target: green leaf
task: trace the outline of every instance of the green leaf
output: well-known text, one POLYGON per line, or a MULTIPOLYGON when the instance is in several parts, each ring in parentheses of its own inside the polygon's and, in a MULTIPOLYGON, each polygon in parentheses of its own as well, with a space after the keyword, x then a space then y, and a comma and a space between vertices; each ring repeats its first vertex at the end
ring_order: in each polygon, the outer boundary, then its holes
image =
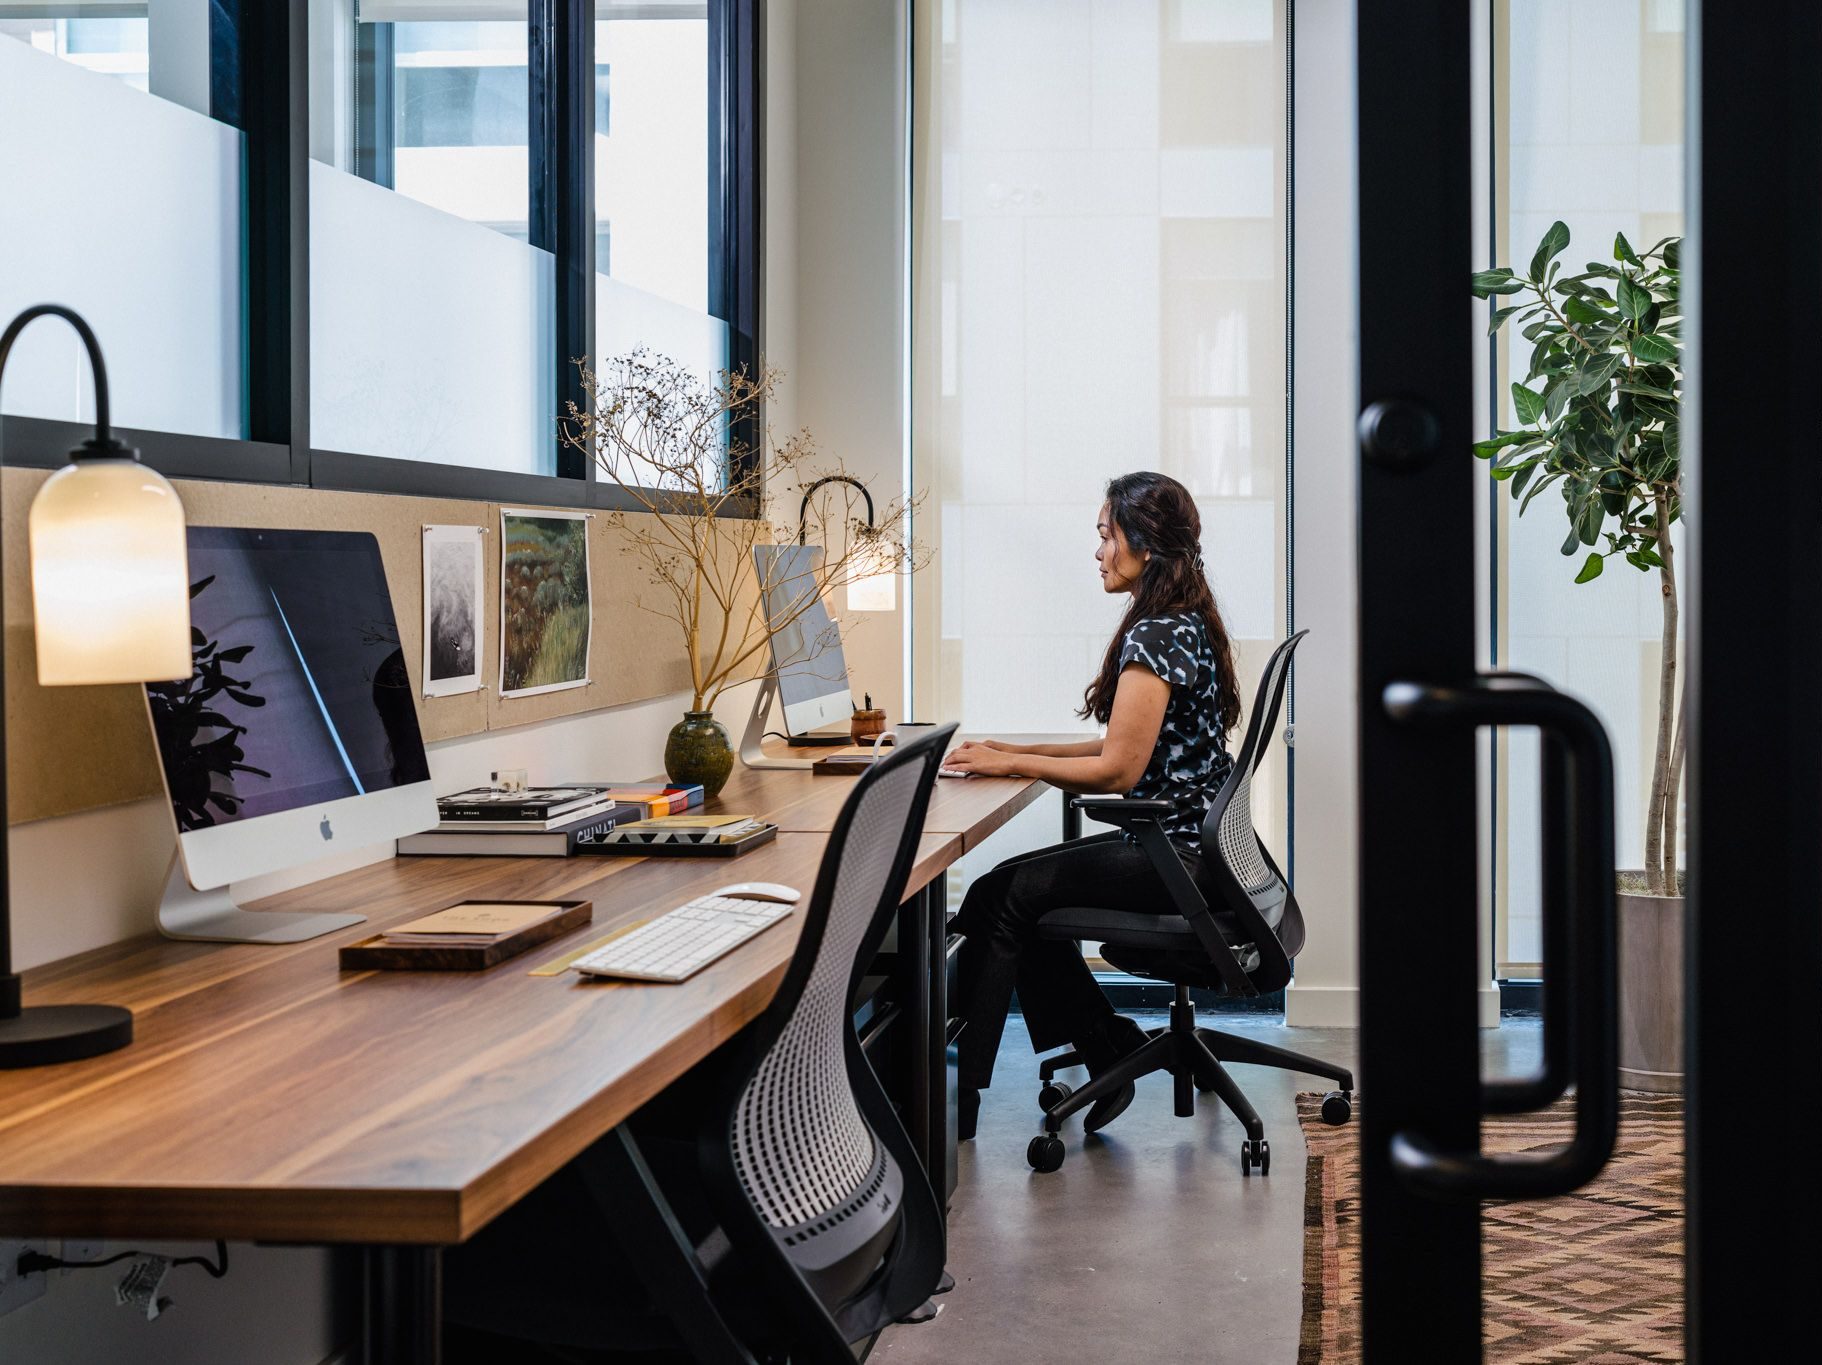
POLYGON ((1662 258, 1667 268, 1673 271, 1680 270, 1680 258, 1681 238, 1674 238, 1669 240, 1663 245, 1662 258))
POLYGON ((1550 262, 1566 248, 1570 241, 1570 232, 1566 225, 1559 220, 1552 224, 1540 242, 1531 264, 1530 275, 1533 280, 1542 279, 1550 262))
POLYGON ((1665 423, 1662 435, 1665 452, 1671 460, 1680 460, 1680 419, 1671 419, 1665 423))
POLYGON ((1652 305, 1653 300, 1649 292, 1628 278, 1622 278, 1618 283, 1618 302, 1621 313, 1628 319, 1635 322, 1642 318, 1652 305))
POLYGON ((1615 259, 1637 266, 1642 266, 1642 262, 1633 250, 1623 233, 1619 231, 1615 238, 1613 250, 1615 259))
POLYGON ((1631 348, 1635 358, 1651 363, 1676 364, 1680 359, 1681 353, 1676 346, 1656 335, 1644 334, 1635 339, 1631 348))
POLYGON ((1554 423, 1566 406, 1570 391, 1569 376, 1560 374, 1551 379, 1544 390, 1544 410, 1546 419, 1554 423))
POLYGON ((1677 400, 1675 395, 1667 390, 1649 384, 1634 382, 1622 382, 1619 386, 1620 392, 1662 400, 1674 404, 1677 400))
POLYGON ((1515 277, 1509 269, 1500 268, 1492 270, 1477 272, 1472 276, 1471 288, 1477 298, 1486 298, 1491 294, 1513 294, 1527 287, 1526 282, 1515 277))
MULTIPOLYGON (((1573 582, 1579 584, 1588 582, 1600 576, 1604 566, 1604 559, 1600 553, 1592 553, 1587 556, 1582 568, 1573 582)), ((1623 237, 1618 240, 1623 242, 1623 237)))
POLYGON ((1511 491, 1514 498, 1518 497, 1525 486, 1542 463, 1541 459, 1533 459, 1523 464, 1515 467, 1514 476, 1511 481, 1511 491))
POLYGON ((1604 390, 1624 361, 1624 356, 1615 352, 1592 362, 1580 372, 1577 382, 1577 394, 1585 395, 1604 390))
POLYGON ((1522 311, 1525 305, 1512 305, 1495 309, 1491 312, 1487 331, 1489 335, 1494 334, 1506 320, 1515 314, 1522 311))
POLYGON ((1545 401, 1543 396, 1519 383, 1514 382, 1511 387, 1515 408, 1520 420, 1526 424, 1535 424, 1544 413, 1545 401))
POLYGON ((1610 319, 1599 307, 1582 297, 1572 297, 1565 302, 1563 309, 1564 315, 1570 322, 1585 326, 1600 325, 1607 323, 1610 319))

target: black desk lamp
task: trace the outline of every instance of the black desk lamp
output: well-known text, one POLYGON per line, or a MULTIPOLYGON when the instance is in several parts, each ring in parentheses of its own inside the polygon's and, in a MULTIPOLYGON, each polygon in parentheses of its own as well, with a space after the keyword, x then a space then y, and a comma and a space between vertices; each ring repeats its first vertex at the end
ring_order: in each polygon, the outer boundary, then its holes
MULTIPOLYGON (((881 564, 872 570, 853 573, 847 583, 848 609, 852 611, 890 611, 896 608, 896 566, 881 564)), ((847 484, 860 491, 865 503, 866 515, 864 525, 856 521, 856 533, 877 540, 878 531, 873 501, 866 485, 852 476, 837 474, 818 478, 805 489, 800 505, 800 525, 798 543, 804 545, 807 531, 806 515, 811 497, 819 488, 832 483, 847 484)))
MULTIPOLYGON (((188 571, 182 506, 173 487, 110 434, 108 387, 99 344, 86 322, 70 308, 44 303, 24 310, 0 334, 0 374, 19 332, 40 316, 60 316, 74 328, 86 349, 95 382, 96 434, 71 452, 70 462, 43 484, 30 510, 29 539, 40 685, 75 685, 170 680, 191 673, 188 571)), ((122 1007, 90 1004, 23 1006, 20 978, 11 967, 10 870, 5 828, 0 828, 0 1070, 78 1060, 121 1048, 133 1038, 133 1015, 122 1007)), ((5 810, 4 725, 0 715, 0 814, 5 810)), ((4 657, 0 651, 0 696, 4 689, 4 657)))

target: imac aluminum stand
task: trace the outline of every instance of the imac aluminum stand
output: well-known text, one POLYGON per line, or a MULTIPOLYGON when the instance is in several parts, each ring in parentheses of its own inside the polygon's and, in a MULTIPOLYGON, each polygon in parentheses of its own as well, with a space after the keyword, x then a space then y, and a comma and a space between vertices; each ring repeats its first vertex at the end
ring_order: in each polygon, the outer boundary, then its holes
POLYGON ((771 705, 777 694, 776 677, 769 674, 762 681, 754 699, 747 726, 740 743, 739 754, 742 762, 747 768, 763 769, 805 770, 813 767, 815 759, 771 757, 763 753, 762 742, 771 705))
POLYGON ((159 931, 166 937, 179 940, 276 944, 304 941, 364 921, 365 916, 350 913, 276 912, 246 911, 237 906, 227 886, 201 892, 190 885, 181 856, 174 852, 157 918, 159 931))

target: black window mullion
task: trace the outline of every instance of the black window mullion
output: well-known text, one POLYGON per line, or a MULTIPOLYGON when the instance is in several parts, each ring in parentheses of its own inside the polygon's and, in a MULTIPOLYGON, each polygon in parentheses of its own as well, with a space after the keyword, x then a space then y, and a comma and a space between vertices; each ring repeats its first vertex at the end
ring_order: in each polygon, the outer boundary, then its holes
MULTIPOLYGON (((595 227, 594 144, 595 84, 595 0, 534 0, 533 14, 546 10, 548 62, 541 62, 535 49, 532 55, 534 123, 540 103, 549 105, 548 131, 533 152, 533 232, 539 231, 538 179, 548 178, 548 242, 555 255, 555 351, 556 473, 565 478, 591 480, 596 476, 591 451, 575 448, 561 437, 562 419, 569 403, 585 406, 590 401, 578 375, 577 360, 591 364, 595 333, 595 227)), ((533 39, 538 42, 538 24, 534 18, 533 39)))
MULTIPOLYGON (((709 79, 708 155, 709 251, 709 312, 729 323, 728 369, 756 374, 760 366, 761 248, 760 234, 761 82, 761 17, 759 0, 710 0, 708 7, 709 79)), ((729 433, 733 441, 747 452, 747 461, 758 459, 759 413, 745 416, 729 433)))
POLYGON ((354 170, 357 175, 389 190, 396 186, 396 68, 395 31, 392 23, 361 23, 355 24, 355 125, 354 170))
POLYGON ((246 338, 247 431, 250 441, 288 446, 290 483, 310 483, 308 44, 307 6, 250 4, 240 8, 241 110, 245 142, 246 338))

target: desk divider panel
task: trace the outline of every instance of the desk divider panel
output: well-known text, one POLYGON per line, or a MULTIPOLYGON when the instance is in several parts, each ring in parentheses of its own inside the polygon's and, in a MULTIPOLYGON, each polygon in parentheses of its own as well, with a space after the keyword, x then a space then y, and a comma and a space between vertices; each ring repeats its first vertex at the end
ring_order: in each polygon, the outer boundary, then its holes
MULTIPOLYGON (((588 686, 520 698, 499 697, 500 503, 332 491, 267 485, 177 480, 190 524, 371 531, 379 542, 426 743, 678 694, 690 686, 679 627, 651 610, 660 600, 639 559, 625 552, 630 537, 599 513, 589 521, 592 628, 588 686), (427 699, 422 693, 422 529, 426 524, 482 526, 485 557, 481 692, 427 699)), ((136 686, 41 688, 37 683, 26 524, 28 507, 48 472, 11 467, 0 473, 0 501, 4 507, 4 571, 8 824, 18 824, 158 795, 160 783, 142 696, 136 686)), ((720 626, 717 616, 704 624, 710 633, 720 626)), ((754 587, 749 573, 742 580, 746 593, 754 587)), ((733 729, 740 718, 719 717, 733 729)))

